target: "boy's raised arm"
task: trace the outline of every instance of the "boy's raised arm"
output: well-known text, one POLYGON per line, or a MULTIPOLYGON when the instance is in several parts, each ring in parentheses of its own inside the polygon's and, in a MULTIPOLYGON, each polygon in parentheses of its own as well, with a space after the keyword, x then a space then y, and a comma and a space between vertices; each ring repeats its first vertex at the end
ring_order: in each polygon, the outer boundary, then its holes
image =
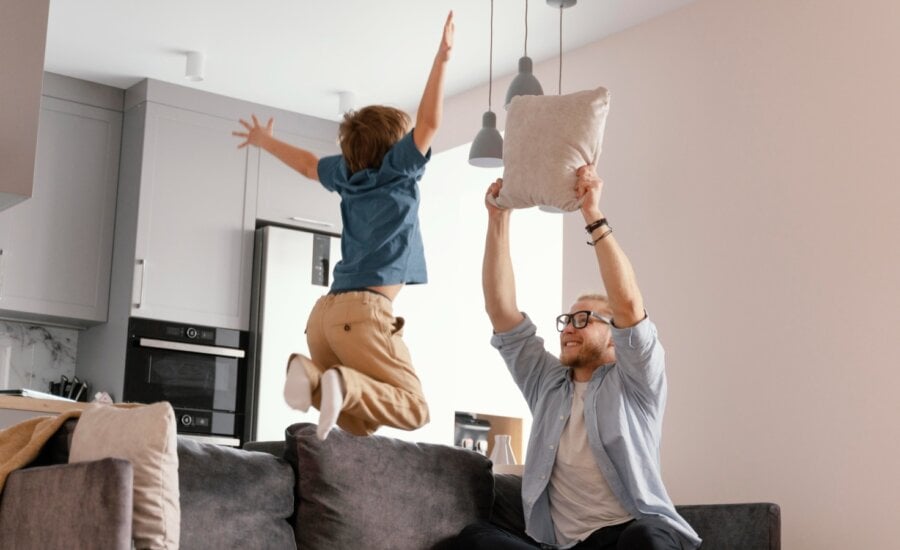
POLYGON ((279 140, 273 137, 273 119, 269 119, 266 126, 262 126, 256 116, 252 114, 252 125, 243 119, 238 122, 246 129, 246 132, 233 131, 233 135, 246 140, 237 146, 241 148, 251 145, 261 148, 273 155, 290 167, 312 180, 319 181, 318 174, 318 157, 311 152, 279 140))
POLYGON ((446 64, 449 60, 453 44, 454 30, 453 11, 448 14, 443 30, 442 38, 418 108, 413 138, 417 148, 423 155, 427 153, 430 147, 442 119, 443 95, 443 83, 446 64))

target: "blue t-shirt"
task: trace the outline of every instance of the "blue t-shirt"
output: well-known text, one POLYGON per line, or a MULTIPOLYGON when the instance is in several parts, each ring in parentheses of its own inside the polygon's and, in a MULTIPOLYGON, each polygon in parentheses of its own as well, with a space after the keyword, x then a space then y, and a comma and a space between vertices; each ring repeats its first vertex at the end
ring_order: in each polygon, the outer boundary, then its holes
POLYGON ((366 169, 350 174, 345 159, 340 154, 321 158, 318 163, 318 178, 325 188, 340 194, 343 227, 341 247, 342 259, 335 265, 332 291, 359 289, 371 286, 427 283, 427 276, 423 245, 419 225, 418 211, 420 199, 418 183, 424 173, 426 163, 430 160, 431 149, 424 155, 416 148, 412 131, 407 134, 388 151, 379 169, 366 169))

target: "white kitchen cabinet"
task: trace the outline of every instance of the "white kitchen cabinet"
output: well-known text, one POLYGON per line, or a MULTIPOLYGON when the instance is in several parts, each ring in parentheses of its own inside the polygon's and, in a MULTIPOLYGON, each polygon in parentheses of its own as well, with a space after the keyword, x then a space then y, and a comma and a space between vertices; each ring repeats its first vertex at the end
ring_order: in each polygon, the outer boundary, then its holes
MULTIPOLYGON (((257 217, 258 219, 286 225, 301 227, 337 235, 341 233, 340 197, 337 193, 328 191, 318 182, 310 180, 268 153, 262 152, 259 159, 259 183, 257 217)), ((320 157, 340 153, 334 140, 329 141, 315 140, 293 132, 279 130, 276 124, 276 137, 291 144, 308 150, 320 157)))
MULTIPOLYGON (((337 123, 327 121, 147 78, 125 92, 122 144, 108 322, 79 333, 76 374, 120 399, 122 393, 130 316, 248 331, 250 319, 254 233, 259 217, 280 223, 285 214, 316 219, 321 208, 339 217, 338 198, 285 167, 263 160, 255 147, 237 148, 240 142, 231 132, 242 129, 237 120, 255 114, 262 120, 274 116, 279 137, 326 154, 336 152, 337 123), (304 205, 305 210, 278 210, 289 202, 304 205), (322 197, 333 205, 314 207, 322 197)), ((320 231, 340 232, 339 225, 332 230, 306 225, 320 231)))
POLYGON ((122 118, 121 112, 43 96, 41 104, 32 198, 0 213, 0 317, 47 322, 72 326, 85 326, 106 321, 112 249, 122 118))
MULTIPOLYGON (((256 177, 248 177, 248 157, 256 161, 257 152, 236 147, 239 142, 230 134, 235 128, 235 120, 147 101, 133 108, 144 112, 136 114, 143 126, 133 129, 143 134, 134 138, 143 140, 140 158, 139 193, 132 287, 131 316, 244 330, 249 326, 252 250, 256 208, 256 177)), ((126 120, 126 132, 133 131, 126 120)))

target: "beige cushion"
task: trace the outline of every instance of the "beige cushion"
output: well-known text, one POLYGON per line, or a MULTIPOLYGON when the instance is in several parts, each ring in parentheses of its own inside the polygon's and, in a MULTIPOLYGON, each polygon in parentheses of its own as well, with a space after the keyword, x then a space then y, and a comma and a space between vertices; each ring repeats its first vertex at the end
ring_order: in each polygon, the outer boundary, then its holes
POLYGON ((560 96, 516 96, 509 106, 506 122, 503 152, 504 166, 502 190, 494 203, 503 208, 525 208, 542 205, 565 211, 579 210, 580 201, 575 194, 576 170, 586 164, 596 164, 600 154, 609 102, 608 90, 604 87, 560 96))
POLYGON ((125 459, 131 462, 134 471, 133 518, 132 534, 137 549, 178 549, 180 533, 180 512, 176 426, 174 411, 168 402, 125 408, 108 405, 94 405, 84 410, 74 432, 69 457, 69 463, 96 460, 109 457, 125 459))

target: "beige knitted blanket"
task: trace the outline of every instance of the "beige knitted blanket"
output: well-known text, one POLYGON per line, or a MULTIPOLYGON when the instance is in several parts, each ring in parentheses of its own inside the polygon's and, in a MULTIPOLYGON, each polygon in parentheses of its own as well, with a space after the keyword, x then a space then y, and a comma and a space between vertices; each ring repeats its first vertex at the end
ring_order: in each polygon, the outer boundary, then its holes
POLYGON ((13 471, 27 465, 35 459, 44 445, 68 419, 80 416, 81 410, 71 410, 55 416, 44 416, 33 418, 7 428, 0 431, 0 491, 2 491, 8 475, 13 471))

